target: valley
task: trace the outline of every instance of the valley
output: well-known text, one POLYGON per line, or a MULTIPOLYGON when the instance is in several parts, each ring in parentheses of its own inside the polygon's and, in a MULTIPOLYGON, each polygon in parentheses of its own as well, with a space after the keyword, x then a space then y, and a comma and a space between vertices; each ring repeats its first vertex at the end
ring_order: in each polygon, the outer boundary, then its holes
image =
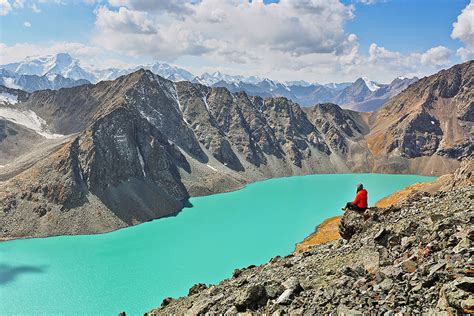
POLYGON ((101 233, 129 226, 176 213, 185 206, 188 198, 233 190, 252 182, 269 178, 319 173, 399 173, 437 176, 454 171, 463 159, 473 153, 472 91, 474 64, 470 61, 421 79, 393 98, 383 107, 371 114, 344 109, 330 102, 305 108, 284 97, 261 98, 219 87, 210 87, 186 81, 175 83, 143 69, 110 81, 57 90, 43 90, 32 93, 1 87, 3 95, 7 95, 0 108, 1 120, 5 125, 2 148, 0 176, 1 238, 43 237, 52 235, 101 233))

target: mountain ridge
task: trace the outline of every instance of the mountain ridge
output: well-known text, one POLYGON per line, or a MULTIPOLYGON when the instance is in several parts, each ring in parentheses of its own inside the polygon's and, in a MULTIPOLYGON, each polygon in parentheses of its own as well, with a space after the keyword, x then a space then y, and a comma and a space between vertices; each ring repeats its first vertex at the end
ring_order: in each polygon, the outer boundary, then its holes
POLYGON ((282 96, 286 97, 303 106, 311 106, 318 103, 332 102, 347 108, 363 111, 372 111, 379 107, 391 97, 397 94, 417 79, 397 78, 387 85, 374 82, 365 77, 358 78, 354 83, 334 83, 322 85, 317 83, 309 83, 305 81, 290 81, 284 83, 269 79, 254 76, 230 75, 219 72, 207 73, 197 76, 181 68, 164 63, 159 62, 127 68, 94 69, 93 67, 82 67, 79 61, 72 58, 67 52, 41 57, 28 57, 22 62, 0 65, 4 72, 10 72, 10 77, 3 75, 4 85, 14 88, 19 87, 31 92, 35 90, 47 88, 59 88, 88 83, 83 80, 93 83, 105 80, 113 80, 119 77, 136 71, 142 68, 147 69, 165 78, 176 82, 181 81, 189 81, 215 87, 226 87, 232 92, 244 91, 248 94, 265 98, 282 96), (40 79, 30 76, 38 76, 47 78, 48 74, 56 74, 64 77, 62 81, 69 79, 75 80, 74 83, 67 82, 60 84, 54 84, 50 82, 35 83, 40 79), (14 79, 17 85, 11 79, 16 76, 24 79, 14 79), (27 79, 32 82, 23 82, 27 79))

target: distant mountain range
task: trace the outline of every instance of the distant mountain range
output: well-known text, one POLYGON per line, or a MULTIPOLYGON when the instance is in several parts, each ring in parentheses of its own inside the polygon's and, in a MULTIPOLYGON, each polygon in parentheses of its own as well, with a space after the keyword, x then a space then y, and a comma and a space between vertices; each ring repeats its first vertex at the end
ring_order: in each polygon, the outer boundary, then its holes
POLYGON ((323 84, 311 83, 302 80, 282 82, 254 76, 228 75, 220 72, 208 73, 197 76, 181 68, 160 62, 123 69, 118 68, 98 69, 81 65, 79 61, 66 53, 39 57, 29 57, 20 62, 0 65, 0 84, 10 88, 16 88, 31 92, 46 89, 57 89, 91 83, 96 83, 103 80, 112 80, 143 68, 174 82, 187 81, 213 87, 224 87, 233 93, 243 91, 252 96, 258 96, 264 98, 283 96, 303 106, 309 106, 319 103, 329 102, 337 104, 342 107, 365 112, 373 111, 419 79, 398 77, 389 84, 381 84, 362 77, 353 82, 323 84))
POLYGON ((32 92, 40 90, 50 89, 54 90, 64 88, 72 87, 92 83, 85 79, 79 79, 77 80, 65 77, 59 74, 48 73, 44 75, 28 74, 20 74, 3 69, 0 69, 0 85, 2 85, 14 89, 21 89, 28 92, 32 92))

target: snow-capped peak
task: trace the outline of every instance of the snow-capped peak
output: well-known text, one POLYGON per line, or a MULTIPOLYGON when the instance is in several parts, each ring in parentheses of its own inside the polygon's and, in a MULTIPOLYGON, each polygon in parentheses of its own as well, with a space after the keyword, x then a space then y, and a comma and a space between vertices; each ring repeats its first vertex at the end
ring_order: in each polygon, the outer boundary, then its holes
POLYGON ((148 69, 154 73, 159 75, 167 79, 174 81, 185 81, 185 80, 189 81, 193 79, 194 75, 191 73, 181 68, 167 64, 167 63, 156 62, 150 65, 147 65, 143 68, 148 69))
POLYGON ((1 65, 0 67, 13 72, 19 75, 35 75, 42 76, 48 74, 56 74, 61 75, 66 78, 70 78, 75 80, 84 79, 92 82, 96 82, 96 77, 92 73, 82 69, 79 61, 73 58, 68 53, 59 53, 54 55, 40 56, 33 56, 27 57, 22 61, 5 65, 1 65))
POLYGON ((370 80, 366 77, 362 77, 361 79, 362 79, 367 87, 370 91, 375 91, 379 89, 380 87, 374 82, 370 80))
POLYGON ((302 80, 295 80, 293 81, 285 81, 285 84, 288 86, 298 86, 307 87, 311 85, 313 85, 312 84, 306 81, 302 80))

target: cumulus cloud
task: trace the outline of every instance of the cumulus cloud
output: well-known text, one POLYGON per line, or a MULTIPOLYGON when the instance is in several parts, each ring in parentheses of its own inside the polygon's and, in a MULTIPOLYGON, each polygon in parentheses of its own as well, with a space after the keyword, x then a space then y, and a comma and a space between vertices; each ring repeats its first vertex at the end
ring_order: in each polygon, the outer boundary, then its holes
POLYGON ((377 43, 372 43, 369 48, 369 56, 368 61, 373 64, 378 63, 384 63, 402 60, 401 55, 399 52, 395 52, 387 50, 385 47, 381 47, 376 44, 377 43))
POLYGON ((390 50, 375 43, 372 43, 369 48, 367 57, 362 57, 361 67, 357 71, 360 73, 367 73, 368 77, 371 73, 374 78, 382 76, 387 79, 396 77, 401 75, 408 76, 423 76, 438 71, 443 68, 452 64, 451 56, 453 52, 444 46, 439 46, 428 49, 421 53, 417 53, 403 54, 399 52, 390 50))
POLYGON ((156 58, 170 60, 186 55, 194 55, 213 54, 227 61, 243 63, 262 59, 264 55, 270 58, 274 55, 284 54, 290 57, 297 57, 316 53, 341 55, 351 51, 352 44, 344 30, 344 24, 353 17, 353 7, 344 5, 336 0, 323 1, 319 0, 283 0, 276 4, 265 5, 262 1, 225 1, 205 0, 191 4, 182 1, 110 0, 111 5, 121 6, 117 11, 102 6, 97 12, 96 24, 97 32, 96 43, 102 45, 106 48, 128 53, 136 54, 140 53, 153 54, 156 58), (142 32, 149 29, 154 26, 153 32, 142 32))
POLYGON ((119 34, 134 34, 138 35, 151 34, 156 34, 157 30, 151 20, 147 18, 146 13, 135 11, 131 11, 122 6, 117 12, 111 11, 104 7, 98 9, 98 18, 95 25, 101 30, 108 32, 113 31, 119 34))
POLYGON ((36 13, 40 13, 41 11, 41 10, 34 2, 30 7, 32 11, 32 12, 36 13))
POLYGON ((457 21, 453 23, 453 29, 451 35, 452 39, 459 39, 466 46, 458 49, 457 54, 462 58, 460 59, 466 60, 473 56, 474 56, 474 1, 471 1, 462 11, 460 15, 458 16, 457 21))
POLYGON ((190 8, 191 4, 185 0, 163 0, 159 1, 153 0, 108 0, 109 4, 115 7, 126 7, 133 10, 150 12, 148 11, 163 12, 167 12, 171 13, 182 14, 191 12, 190 8))
POLYGON ((23 8, 24 6, 24 4, 25 0, 14 0, 12 5, 13 5, 14 8, 23 8))
POLYGON ((32 26, 30 22, 28 21, 26 21, 23 23, 24 27, 30 28, 32 26))
POLYGON ((12 8, 8 0, 0 0, 0 16, 4 16, 8 14, 12 9, 12 8))
POLYGON ((452 51, 447 48, 443 46, 439 46, 428 49, 425 53, 421 54, 420 60, 423 65, 443 66, 449 64, 450 62, 451 52, 452 51))

